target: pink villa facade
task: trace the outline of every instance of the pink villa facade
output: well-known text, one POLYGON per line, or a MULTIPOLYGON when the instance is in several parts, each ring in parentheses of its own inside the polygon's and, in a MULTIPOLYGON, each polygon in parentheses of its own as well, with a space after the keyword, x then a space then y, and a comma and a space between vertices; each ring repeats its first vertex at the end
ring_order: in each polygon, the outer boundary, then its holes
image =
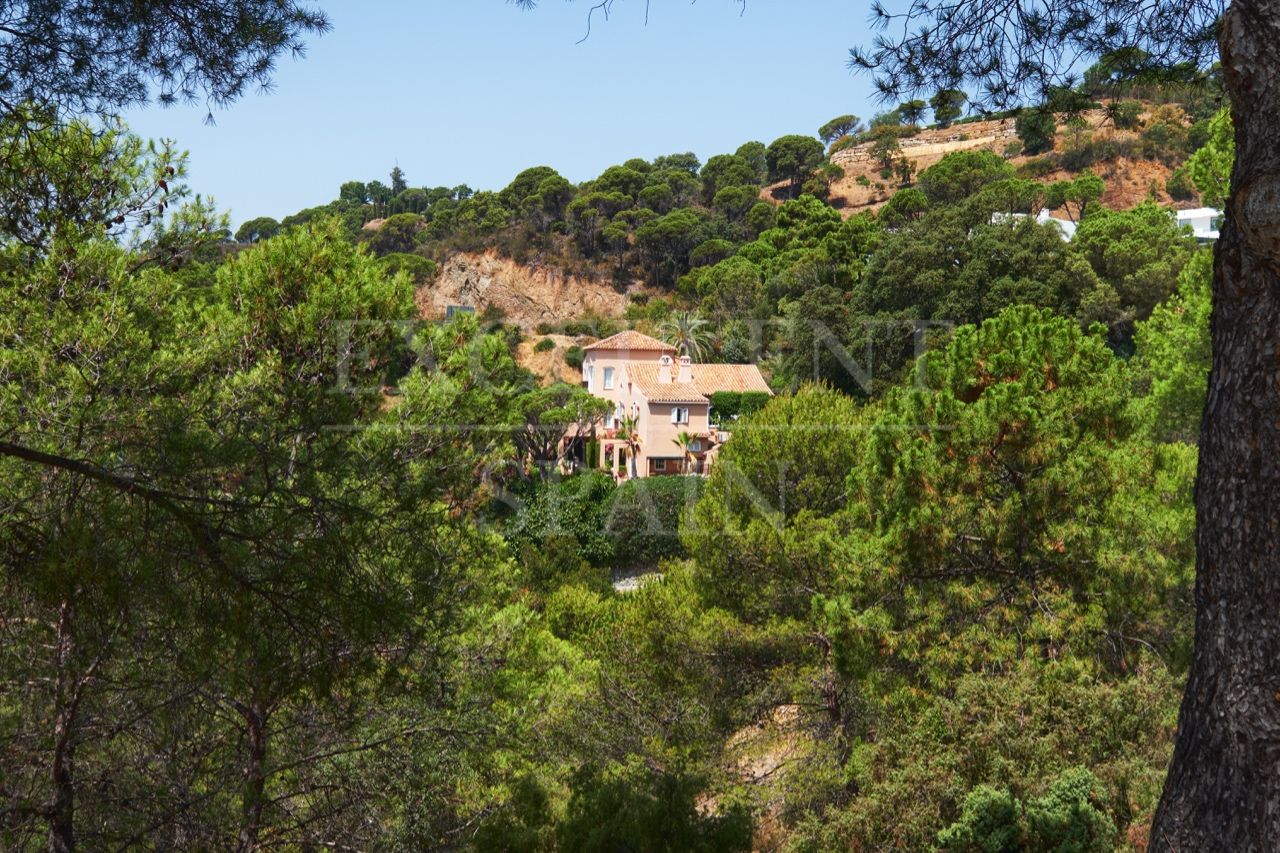
POLYGON ((695 364, 687 357, 679 357, 676 348, 656 339, 633 331, 625 331, 586 347, 582 370, 582 385, 594 395, 613 403, 614 409, 606 417, 599 437, 603 466, 615 470, 621 478, 707 472, 727 434, 711 427, 710 396, 717 392, 772 392, 756 365, 716 364, 695 364), (620 429, 624 418, 636 418, 635 436, 630 441, 620 429), (687 455, 676 440, 683 432, 694 438, 687 455))

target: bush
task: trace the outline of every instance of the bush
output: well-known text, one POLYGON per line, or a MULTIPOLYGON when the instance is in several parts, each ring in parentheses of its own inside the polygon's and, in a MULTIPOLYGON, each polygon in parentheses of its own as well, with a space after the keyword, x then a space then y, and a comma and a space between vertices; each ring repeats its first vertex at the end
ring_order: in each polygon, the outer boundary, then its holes
POLYGON ((391 276, 404 271, 414 280, 415 285, 420 285, 430 281, 436 276, 438 269, 435 262, 419 255, 395 252, 385 255, 378 260, 380 264, 391 276))
MULTIPOLYGON (((576 551, 572 556, 595 565, 607 565, 613 556, 613 540, 604 529, 615 486, 612 478, 600 472, 585 472, 578 475, 553 482, 539 484, 531 496, 524 500, 505 530, 506 538, 519 553, 530 547, 536 550, 550 550, 550 543, 559 539, 566 539, 574 544, 576 551)), ((558 557, 556 564, 564 566, 567 560, 558 557)))
POLYGON ((1106 812, 1105 792, 1093 774, 1084 768, 1075 768, 1062 773, 1046 794, 1027 806, 1026 813, 1033 849, 1072 851, 1080 853, 1106 853, 1114 849, 1116 827, 1106 812))
POLYGON ((1177 201, 1189 201, 1196 197, 1196 187, 1193 187, 1187 174, 1187 168, 1177 168, 1169 177, 1169 181, 1165 181, 1165 190, 1171 198, 1177 201))
POLYGON ((1054 138, 1056 131, 1056 120, 1052 112, 1044 109, 1033 109, 1021 111, 1015 121, 1015 130, 1023 146, 1023 151, 1029 155, 1035 155, 1054 148, 1054 138))
POLYGON ((555 342, 549 338, 543 338, 536 343, 533 348, 534 352, 538 353, 542 353, 553 350, 555 347, 555 342))
POLYGON ((1104 791, 1096 778, 1085 768, 1073 768, 1062 773, 1043 796, 1023 807, 1007 790, 981 786, 972 790, 964 800, 960 819, 938 834, 938 846, 949 853, 1014 853, 1021 850, 1071 851, 1075 853, 1105 853, 1114 849, 1116 829, 1105 809, 1104 791))
MULTIPOLYGON (((1040 178, 1057 170, 1057 163, 1050 157, 1038 157, 1028 160, 1019 166, 1017 170, 1017 177, 1032 179, 1040 178)), ((1013 143, 1020 147, 1021 143, 1013 143)))
POLYGON ((1167 162, 1176 162, 1182 160, 1187 148, 1188 130, 1179 124, 1168 122, 1154 122, 1142 134, 1143 152, 1145 156, 1167 162))
POLYGON ((1106 109, 1107 117, 1117 129, 1135 129, 1139 127, 1143 110, 1142 104, 1134 100, 1126 100, 1111 103, 1106 109))
POLYGON ((618 487, 614 493, 606 527, 613 540, 615 559, 620 565, 652 565, 663 559, 685 557, 686 553, 679 537, 679 528, 682 517, 701 495, 704 483, 703 478, 694 476, 665 476, 630 480, 618 487))
POLYGON ((719 420, 730 420, 740 416, 753 414, 763 408, 771 398, 769 394, 762 392, 715 392, 710 397, 711 407, 719 420))
POLYGON ((562 326, 563 334, 574 336, 592 336, 603 338, 615 334, 621 330, 617 321, 611 318, 605 318, 587 315, 565 322, 562 326))
POLYGON ((550 593, 565 586, 576 586, 599 593, 607 593, 611 588, 611 572, 607 567, 593 565, 582 557, 580 544, 571 535, 551 533, 538 543, 528 542, 521 546, 518 553, 520 561, 526 572, 530 587, 544 593, 550 593))
POLYGON ((581 369, 585 358, 585 351, 581 346, 574 345, 565 350, 564 357, 566 364, 575 369, 581 369))
POLYGON ((947 853, 1015 853, 1023 849, 1019 804, 1009 792, 984 785, 974 789, 965 797, 959 819, 937 836, 938 846, 947 853))

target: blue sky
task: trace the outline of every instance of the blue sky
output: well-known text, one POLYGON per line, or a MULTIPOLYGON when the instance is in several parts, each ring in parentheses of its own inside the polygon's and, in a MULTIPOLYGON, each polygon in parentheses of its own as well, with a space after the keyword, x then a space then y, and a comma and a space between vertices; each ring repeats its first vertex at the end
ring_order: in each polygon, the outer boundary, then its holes
POLYGON ((281 60, 272 93, 252 95, 215 114, 215 125, 206 126, 204 107, 145 108, 125 114, 129 125, 142 136, 173 138, 191 153, 191 186, 215 199, 238 222, 260 215, 279 217, 334 199, 343 180, 383 180, 398 161, 412 187, 467 184, 477 189, 499 189, 525 167, 548 164, 578 183, 625 159, 694 150, 703 160, 754 138, 767 143, 786 133, 812 133, 830 117, 850 111, 865 118, 874 111, 868 78, 851 75, 845 66, 848 48, 868 40, 867 4, 845 0, 749 0, 744 15, 734 0, 653 0, 647 27, 643 0, 618 0, 612 20, 598 19, 592 36, 580 45, 590 0, 543 0, 535 12, 523 12, 502 0, 425 0, 410 2, 333 0, 321 4, 333 21, 333 32, 311 41, 305 60, 281 60))

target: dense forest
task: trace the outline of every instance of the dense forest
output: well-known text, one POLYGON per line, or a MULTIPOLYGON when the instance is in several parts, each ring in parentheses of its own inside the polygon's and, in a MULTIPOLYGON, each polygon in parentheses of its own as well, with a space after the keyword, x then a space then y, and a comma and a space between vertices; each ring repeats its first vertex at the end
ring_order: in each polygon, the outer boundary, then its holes
POLYGON ((501 191, 411 187, 397 167, 387 183, 349 181, 330 204, 238 227, 191 192, 179 152, 85 120, 51 120, 34 105, 5 113, 0 236, 0 845, 7 849, 752 850, 1143 851, 1171 755, 1180 699, 1192 656, 1196 443, 1207 388, 1212 257, 1155 197, 1222 204, 1235 151, 1217 72, 1150 80, 1142 56, 1104 56, 1076 88, 1013 114, 1018 139, 1006 152, 958 151, 917 172, 901 145, 925 125, 964 125, 967 95, 951 89, 862 121, 842 115, 820 128, 701 160, 689 153, 626 161, 577 186, 546 166, 524 170, 501 191), (597 470, 563 475, 556 440, 602 411, 580 387, 543 383, 515 357, 525 331, 492 314, 424 318, 414 300, 452 253, 481 250, 644 291, 621 316, 566 317, 556 329, 586 342, 626 326, 664 336, 698 359, 760 363, 777 395, 753 413, 723 412, 733 434, 712 474, 623 482, 597 470), (1122 210, 1103 205, 1107 172, 1123 159, 1162 161, 1173 173, 1146 201, 1122 210), (870 146, 883 202, 853 213, 839 203, 837 152, 870 146), (1070 241, 1039 211, 1054 210, 1078 226, 1070 241), (611 581, 635 572, 648 579, 623 593, 611 581))

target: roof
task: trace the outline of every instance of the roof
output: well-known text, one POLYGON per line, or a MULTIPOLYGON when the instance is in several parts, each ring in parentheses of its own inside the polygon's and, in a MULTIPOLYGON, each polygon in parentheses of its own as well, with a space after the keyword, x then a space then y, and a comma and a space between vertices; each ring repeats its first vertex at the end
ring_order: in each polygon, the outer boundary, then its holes
POLYGON ((600 350, 615 350, 648 351, 676 353, 676 347, 654 338, 632 330, 626 330, 585 347, 585 351, 600 350))
POLYGON ((1223 214, 1222 210, 1206 207, 1197 208, 1175 211, 1176 217, 1180 219, 1189 218, 1215 217, 1223 214))
MULTIPOLYGON (((705 404, 709 402, 706 396, 695 383, 659 382, 659 366, 655 364, 627 364, 627 378, 637 386, 644 397, 650 402, 662 403, 693 404, 705 404)), ((672 376, 678 375, 679 365, 671 365, 672 376)))
MULTIPOLYGON (((627 376, 650 402, 667 403, 708 403, 710 395, 717 392, 755 392, 772 393, 756 365, 722 364, 691 364, 692 383, 659 382, 659 364, 627 364, 627 376)), ((673 364, 670 369, 673 377, 678 376, 679 364, 673 364)))
POLYGON ((757 366, 753 364, 693 364, 692 371, 694 383, 703 394, 708 396, 716 392, 760 392, 772 394, 771 390, 757 366))

